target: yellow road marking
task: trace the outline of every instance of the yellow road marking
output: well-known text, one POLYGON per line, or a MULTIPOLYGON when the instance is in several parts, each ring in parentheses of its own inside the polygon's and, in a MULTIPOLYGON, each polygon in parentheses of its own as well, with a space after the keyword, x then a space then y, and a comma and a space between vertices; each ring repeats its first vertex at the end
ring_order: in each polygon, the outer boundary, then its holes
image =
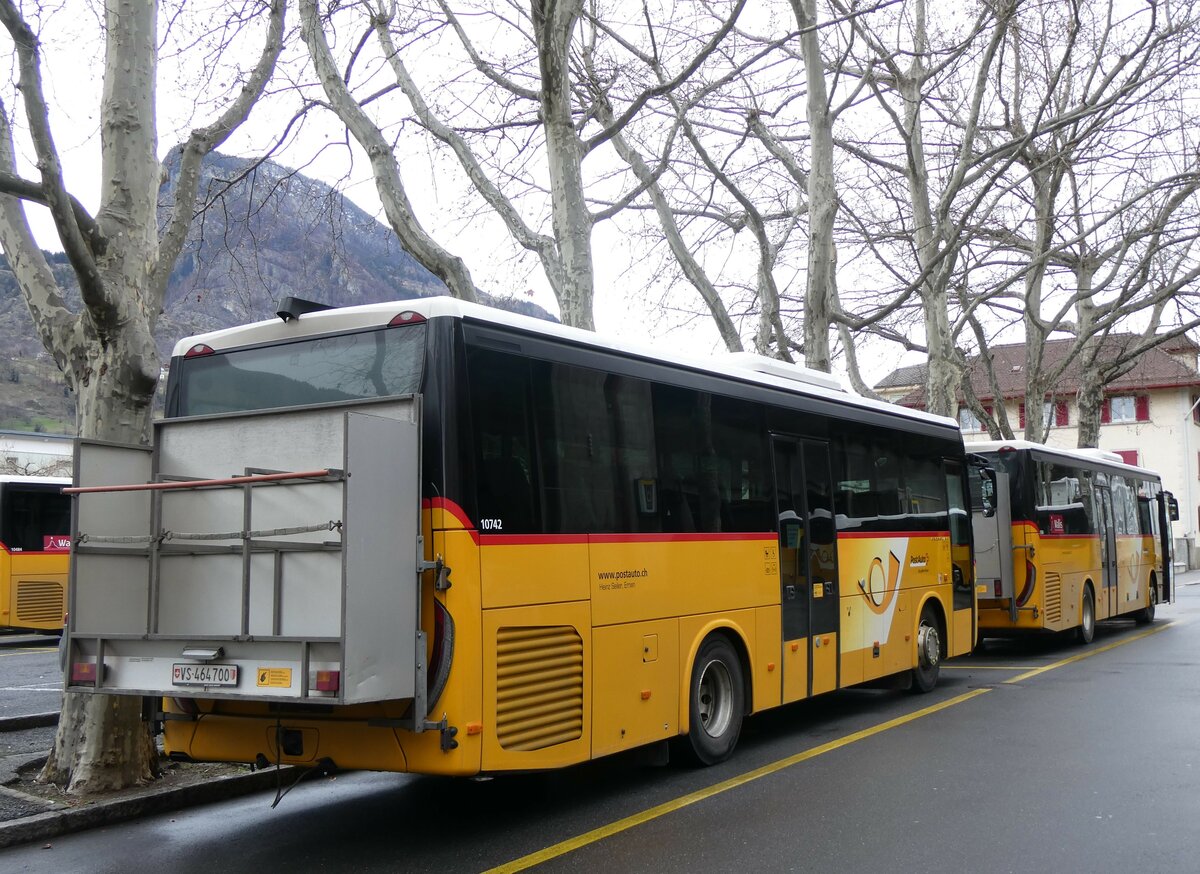
POLYGON ((1015 684, 1030 678, 1055 669, 1110 650, 1163 631, 1171 626, 1171 622, 1149 629, 1106 645, 1089 649, 1078 654, 1048 665, 1030 670, 1017 676, 1004 681, 1007 684, 1015 684))
POLYGON ((505 874, 524 870, 644 823, 803 762, 951 707, 992 690, 976 689, 939 703, 846 736, 769 764, 614 822, 489 870, 483 874, 505 874))
POLYGON ((941 670, 996 670, 1013 671, 1028 670, 1030 666, 994 665, 954 665, 942 664, 941 670))
POLYGON ((6 657, 33 654, 49 653, 56 652, 57 648, 39 648, 37 649, 28 649, 17 652, 8 652, 0 653, 0 657, 6 657))
MULTIPOLYGON (((632 815, 488 870, 482 874, 509 874, 530 868, 681 809, 830 752, 965 702, 988 692, 992 688, 979 688, 939 703, 829 742, 632 815)), ((1166 630, 1174 623, 1169 622, 1101 647, 1097 647, 1048 665, 1030 670, 1002 682, 1013 684, 1166 630)), ((994 668, 1005 670, 1021 670, 1021 666, 994 668)))

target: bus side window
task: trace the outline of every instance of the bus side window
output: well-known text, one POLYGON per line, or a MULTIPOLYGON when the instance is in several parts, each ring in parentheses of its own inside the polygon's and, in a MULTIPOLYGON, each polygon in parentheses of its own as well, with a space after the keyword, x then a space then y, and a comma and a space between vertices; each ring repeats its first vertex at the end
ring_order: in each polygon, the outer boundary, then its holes
POLYGON ((518 533, 536 533, 540 531, 534 487, 534 466, 530 434, 529 373, 527 362, 514 356, 485 349, 475 349, 469 354, 468 365, 471 393, 476 491, 475 524, 479 530, 497 534, 518 533))

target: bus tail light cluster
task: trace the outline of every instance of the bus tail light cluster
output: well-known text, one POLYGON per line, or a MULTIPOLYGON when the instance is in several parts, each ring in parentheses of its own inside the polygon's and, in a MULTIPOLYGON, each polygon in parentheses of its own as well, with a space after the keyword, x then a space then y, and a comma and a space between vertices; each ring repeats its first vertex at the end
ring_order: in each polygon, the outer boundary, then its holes
POLYGON ((433 602, 434 611, 433 615, 434 623, 432 649, 430 661, 431 668, 427 675, 427 703, 431 707, 436 704, 445 688, 454 654, 455 638, 455 624, 452 617, 441 602, 435 598, 433 602))
POLYGON ((71 667, 71 685, 93 685, 96 683, 98 666, 96 662, 74 662, 71 667))
POLYGON ((311 680, 311 686, 315 691, 324 692, 338 692, 340 688, 340 670, 318 670, 313 673, 311 680))
POLYGON ((1033 594, 1036 582, 1036 568, 1031 559, 1026 558, 1025 564, 1026 576, 1025 583, 1017 600, 1017 606, 1022 607, 1029 601, 1033 594))

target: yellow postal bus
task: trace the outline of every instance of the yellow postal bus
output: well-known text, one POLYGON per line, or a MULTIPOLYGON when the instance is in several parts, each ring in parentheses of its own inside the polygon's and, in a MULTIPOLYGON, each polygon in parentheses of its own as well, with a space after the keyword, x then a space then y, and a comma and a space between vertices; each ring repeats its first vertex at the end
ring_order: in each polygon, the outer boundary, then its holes
POLYGON ((65 478, 0 475, 0 629, 61 632, 64 624, 70 547, 70 498, 60 491, 72 482, 65 478))
POLYGON ((78 527, 70 642, 71 690, 165 696, 165 746, 172 757, 454 774, 554 768, 669 739, 705 764, 730 756, 747 714, 869 681, 930 690, 945 658, 968 652, 974 643, 975 609, 964 449, 954 421, 859 398, 826 375, 751 355, 695 359, 629 348, 594 334, 442 298, 339 309, 289 301, 279 319, 183 340, 172 358, 166 419, 157 424, 154 449, 83 443, 78 470, 78 527))
POLYGON ((1173 497, 1163 489, 1158 473, 1125 464, 1119 455, 1099 450, 1067 450, 1017 440, 968 444, 995 472, 999 494, 991 497, 973 488, 974 529, 977 560, 980 638, 1072 630, 1083 644, 1092 641, 1097 620, 1122 617, 1145 623, 1153 620, 1156 604, 1172 600, 1170 520, 1179 517, 1173 497))

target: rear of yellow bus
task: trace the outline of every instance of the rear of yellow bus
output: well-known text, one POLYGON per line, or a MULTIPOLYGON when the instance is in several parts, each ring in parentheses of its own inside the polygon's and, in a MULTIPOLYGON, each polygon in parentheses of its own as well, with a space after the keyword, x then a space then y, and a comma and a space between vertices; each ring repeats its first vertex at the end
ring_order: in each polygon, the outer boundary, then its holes
POLYGON ((69 500, 61 494, 61 488, 70 480, 45 477, 2 477, 0 481, 0 628, 30 631, 61 632, 64 621, 70 548, 69 500))

